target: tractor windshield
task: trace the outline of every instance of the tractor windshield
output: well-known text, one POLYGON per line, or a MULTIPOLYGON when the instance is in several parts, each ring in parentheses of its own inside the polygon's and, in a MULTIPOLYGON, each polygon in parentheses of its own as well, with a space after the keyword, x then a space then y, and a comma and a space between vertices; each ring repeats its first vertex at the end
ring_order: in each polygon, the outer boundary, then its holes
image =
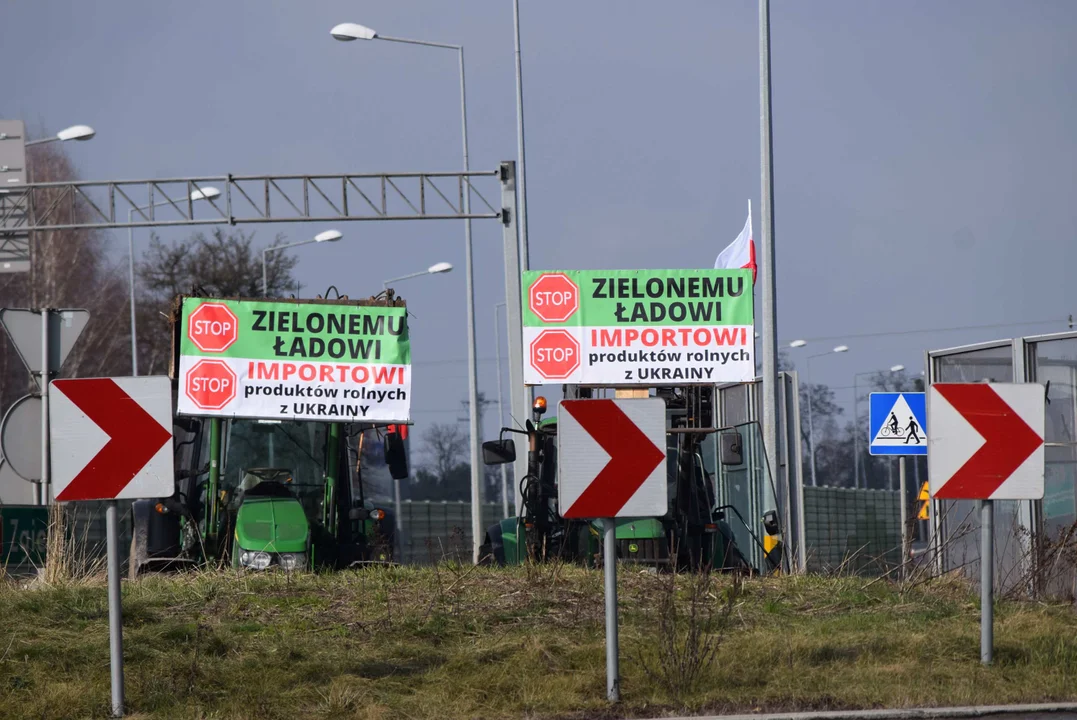
POLYGON ((294 497, 300 501, 308 518, 315 520, 321 517, 324 498, 327 425, 323 423, 282 421, 272 422, 249 420, 235 420, 228 423, 224 460, 221 472, 221 490, 228 490, 228 502, 237 505, 247 496, 294 497))

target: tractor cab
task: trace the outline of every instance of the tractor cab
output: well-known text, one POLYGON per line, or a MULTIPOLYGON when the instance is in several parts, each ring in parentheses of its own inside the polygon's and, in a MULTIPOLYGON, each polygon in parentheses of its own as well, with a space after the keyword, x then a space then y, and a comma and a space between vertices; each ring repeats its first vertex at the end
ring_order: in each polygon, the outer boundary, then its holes
MULTIPOLYGON (((757 422, 733 428, 714 428, 710 396, 697 389, 659 390, 667 405, 666 465, 670 504, 663 517, 617 519, 615 534, 620 561, 660 567, 707 568, 728 572, 769 573, 781 567, 782 551, 773 487, 765 461, 757 422)), ((480 555, 490 562, 513 565, 529 559, 558 558, 589 562, 599 554, 597 524, 562 519, 557 510, 557 418, 543 418, 547 401, 539 397, 524 431, 504 427, 498 440, 483 443, 485 464, 491 465, 512 462, 517 454, 513 434, 527 435, 528 474, 518 482, 521 510, 519 517, 507 518, 487 530, 480 555)))
MULTIPOLYGON (((372 463, 362 441, 368 436, 376 437, 384 431, 367 425, 302 421, 230 420, 206 419, 187 423, 176 430, 189 436, 176 447, 177 491, 171 498, 134 502, 134 530, 131 551, 131 574, 210 561, 252 570, 345 567, 359 563, 391 561, 394 540, 392 512, 384 498, 369 495, 361 472, 372 463)), ((400 445, 387 443, 380 463, 406 464, 400 445)))

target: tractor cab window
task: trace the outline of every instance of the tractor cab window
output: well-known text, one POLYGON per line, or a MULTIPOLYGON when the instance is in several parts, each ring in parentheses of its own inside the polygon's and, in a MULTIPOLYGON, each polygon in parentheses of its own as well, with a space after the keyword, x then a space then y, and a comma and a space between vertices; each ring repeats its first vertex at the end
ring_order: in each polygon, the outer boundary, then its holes
POLYGON ((300 501, 308 518, 313 520, 321 518, 325 483, 327 425, 320 423, 279 421, 232 420, 228 424, 220 489, 226 492, 226 502, 235 508, 247 497, 293 497, 300 501))

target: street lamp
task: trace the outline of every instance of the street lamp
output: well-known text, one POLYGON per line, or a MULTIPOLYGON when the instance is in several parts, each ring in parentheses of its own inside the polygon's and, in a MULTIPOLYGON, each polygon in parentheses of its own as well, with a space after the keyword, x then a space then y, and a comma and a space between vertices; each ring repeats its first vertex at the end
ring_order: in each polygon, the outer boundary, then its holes
POLYGON ((514 0, 515 67, 516 71, 518 160, 517 179, 519 199, 518 227, 521 265, 521 270, 529 270, 529 256, 526 191, 526 175, 524 126, 523 88, 521 58, 519 0, 514 0))
MULTIPOLYGON (((853 386, 854 398, 854 487, 859 487, 860 472, 859 453, 859 418, 858 405, 859 397, 857 381, 858 377, 868 375, 874 375, 877 371, 854 373, 854 382, 853 386)), ((890 366, 889 370, 891 374, 896 374, 905 370, 905 366, 900 364, 890 366)), ((866 476, 864 486, 867 489, 866 476)))
MULTIPOLYGON (((812 402, 811 369, 811 359, 848 352, 849 347, 845 345, 835 346, 831 351, 808 356, 806 361, 808 388, 809 440, 810 468, 812 487, 817 486, 814 436, 812 402)), ((799 348, 807 345, 806 340, 796 340, 790 343, 790 347, 799 348)))
MULTIPOLYGON (((439 262, 422 271, 409 274, 386 280, 382 287, 388 289, 389 283, 423 276, 450 272, 454 268, 449 262, 439 262)), ((396 510, 396 528, 401 558, 403 555, 403 538, 402 503, 400 479, 394 478, 394 498, 396 510)), ((408 462, 409 474, 411 469, 410 446, 410 441, 408 447, 408 462)))
POLYGON ((30 141, 25 143, 26 147, 60 141, 67 141, 71 140, 80 141, 90 140, 95 134, 95 130, 89 126, 83 125, 75 125, 62 130, 52 137, 30 141))
POLYGON ((339 241, 343 237, 341 233, 334 229, 321 232, 312 239, 268 247, 262 250, 262 273, 263 297, 267 297, 268 293, 267 270, 266 258, 268 253, 308 244, 339 241))
POLYGON ((383 283, 383 288, 387 289, 390 283, 421 276, 445 273, 449 272, 454 268, 449 262, 441 262, 431 266, 425 270, 389 279, 383 283))
MULTIPOLYGON (((129 244, 129 288, 132 364, 132 376, 138 376, 137 349, 136 307, 135 291, 133 227, 130 227, 135 212, 159 206, 173 204, 170 199, 150 205, 130 208, 128 216, 129 244)), ((220 190, 214 187, 206 187, 191 192, 189 196, 190 201, 211 200, 221 194, 220 190)), ((85 126, 77 126, 61 132, 61 134, 82 127, 90 133, 87 137, 69 139, 87 139, 93 135, 93 130, 85 126)))
POLYGON ((331 36, 340 41, 369 40, 378 40, 454 50, 458 53, 460 82, 464 180, 466 191, 463 196, 463 213, 465 217, 465 269, 467 300, 467 321, 470 449, 473 553, 473 562, 478 563, 480 545, 482 541, 481 494, 481 474, 479 446, 480 432, 478 417, 479 408, 475 329, 475 320, 470 199, 469 162, 464 51, 463 46, 392 37, 381 35, 371 28, 354 23, 341 23, 332 28, 331 36))

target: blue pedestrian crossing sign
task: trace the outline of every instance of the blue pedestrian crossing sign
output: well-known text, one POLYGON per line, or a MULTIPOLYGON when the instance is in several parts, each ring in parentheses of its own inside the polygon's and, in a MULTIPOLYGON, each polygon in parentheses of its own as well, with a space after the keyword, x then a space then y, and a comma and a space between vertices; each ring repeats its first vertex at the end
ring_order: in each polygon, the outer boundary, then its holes
POLYGON ((925 393, 871 393, 869 408, 869 450, 871 455, 927 455, 926 406, 925 393))

